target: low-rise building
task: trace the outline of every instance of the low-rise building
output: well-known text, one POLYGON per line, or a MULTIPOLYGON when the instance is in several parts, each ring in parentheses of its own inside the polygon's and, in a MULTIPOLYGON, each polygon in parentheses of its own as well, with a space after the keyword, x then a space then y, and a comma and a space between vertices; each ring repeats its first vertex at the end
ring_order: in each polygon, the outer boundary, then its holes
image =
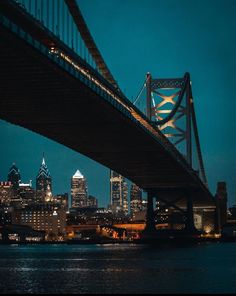
POLYGON ((63 209, 54 209, 50 206, 36 206, 34 207, 27 207, 23 209, 19 209, 14 211, 12 216, 12 220, 13 224, 23 225, 27 225, 33 228, 34 230, 45 231, 46 235, 46 239, 51 240, 55 239, 59 239, 63 236, 65 232, 66 220, 66 211, 63 209))

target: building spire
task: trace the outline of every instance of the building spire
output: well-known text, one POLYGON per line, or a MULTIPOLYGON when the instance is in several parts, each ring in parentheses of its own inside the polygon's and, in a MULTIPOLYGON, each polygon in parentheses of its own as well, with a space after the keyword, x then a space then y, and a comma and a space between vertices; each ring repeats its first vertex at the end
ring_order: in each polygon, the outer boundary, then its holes
POLYGON ((44 151, 43 154, 42 165, 46 165, 45 164, 44 151))

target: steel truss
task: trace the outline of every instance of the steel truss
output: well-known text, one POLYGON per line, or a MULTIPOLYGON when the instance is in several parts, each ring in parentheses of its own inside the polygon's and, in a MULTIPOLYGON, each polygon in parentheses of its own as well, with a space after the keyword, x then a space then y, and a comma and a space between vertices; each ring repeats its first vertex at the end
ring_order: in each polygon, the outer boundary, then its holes
POLYGON ((207 187, 207 181, 202 156, 200 144, 197 127, 196 117, 194 107, 190 77, 189 73, 185 73, 184 78, 162 79, 152 79, 151 74, 148 72, 146 79, 147 107, 147 116, 153 125, 158 127, 166 137, 172 139, 173 146, 175 146, 184 141, 186 142, 186 152, 185 156, 188 163, 192 168, 192 127, 193 129, 193 134, 196 144, 197 156, 200 172, 200 177, 207 187), (179 120, 185 118, 185 129, 179 127, 178 124, 179 120), (166 90, 173 90, 173 92, 168 95, 163 92, 166 90), (154 96, 158 96, 159 103, 155 104, 154 96), (171 104, 172 108, 169 107, 171 104))

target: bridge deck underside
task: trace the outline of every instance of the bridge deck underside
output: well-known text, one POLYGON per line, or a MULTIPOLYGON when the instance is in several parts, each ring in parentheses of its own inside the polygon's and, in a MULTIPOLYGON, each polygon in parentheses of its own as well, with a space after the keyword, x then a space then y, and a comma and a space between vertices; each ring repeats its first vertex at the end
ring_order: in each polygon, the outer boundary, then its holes
MULTIPOLYGON (((0 118, 33 131, 65 145, 118 172, 144 189, 155 188, 184 187, 188 185, 196 185, 194 196, 199 201, 211 201, 211 195, 195 183, 193 179, 174 158, 169 155, 162 145, 136 123, 124 115, 111 104, 99 96, 85 85, 51 61, 4 28, 0 28, 1 39, 0 50, 0 118)), ((169 196, 176 196, 176 192, 172 190, 169 196)))

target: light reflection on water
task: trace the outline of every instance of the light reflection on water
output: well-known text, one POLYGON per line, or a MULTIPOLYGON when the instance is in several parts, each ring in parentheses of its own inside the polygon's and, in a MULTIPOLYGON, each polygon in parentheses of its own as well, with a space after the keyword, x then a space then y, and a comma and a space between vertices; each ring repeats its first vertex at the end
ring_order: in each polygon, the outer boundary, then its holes
POLYGON ((211 243, 184 247, 164 246, 160 247, 144 245, 56 245, 0 245, 0 293, 128 293, 231 293, 236 292, 236 243, 211 243))

